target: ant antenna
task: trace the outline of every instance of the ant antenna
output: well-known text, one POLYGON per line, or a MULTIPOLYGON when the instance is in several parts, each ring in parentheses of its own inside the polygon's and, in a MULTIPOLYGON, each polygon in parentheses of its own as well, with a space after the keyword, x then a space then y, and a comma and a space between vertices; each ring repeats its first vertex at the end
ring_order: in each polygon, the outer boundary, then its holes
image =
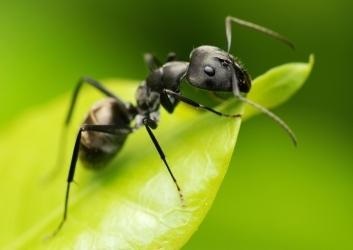
POLYGON ((243 27, 245 27, 251 29, 269 36, 282 42, 287 45, 293 49, 295 48, 293 43, 288 39, 280 34, 265 27, 237 18, 231 16, 227 16, 225 20, 226 31, 227 45, 227 52, 229 53, 231 45, 232 33, 232 24, 233 22, 243 27))
POLYGON ((239 90, 238 83, 235 73, 234 72, 232 78, 233 92, 234 96, 241 101, 250 105, 265 114, 280 126, 290 137, 295 147, 296 145, 297 147, 297 141, 296 137, 294 133, 288 125, 279 117, 266 108, 255 102, 242 96, 239 90))

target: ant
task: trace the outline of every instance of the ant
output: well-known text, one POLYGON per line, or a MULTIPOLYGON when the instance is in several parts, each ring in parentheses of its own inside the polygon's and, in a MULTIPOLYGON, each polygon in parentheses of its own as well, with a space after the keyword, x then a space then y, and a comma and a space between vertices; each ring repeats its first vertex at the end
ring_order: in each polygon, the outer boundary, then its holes
POLYGON ((79 80, 73 93, 65 123, 65 128, 69 125, 78 95, 83 84, 88 84, 108 97, 102 101, 98 102, 92 107, 78 131, 74 147, 67 179, 63 216, 60 223, 51 236, 55 236, 61 229, 67 218, 70 188, 74 178, 77 160, 79 156, 85 165, 93 169, 106 165, 122 148, 129 134, 140 128, 144 127, 173 181, 178 192, 181 201, 183 202, 183 196, 182 191, 167 161, 165 154, 153 132, 157 127, 159 120, 159 111, 161 105, 167 112, 172 113, 179 102, 183 102, 193 107, 211 112, 219 116, 234 118, 240 118, 242 114, 225 114, 194 101, 182 95, 180 91, 180 86, 183 80, 197 88, 213 91, 232 92, 235 98, 254 107, 267 115, 283 128, 290 136, 294 144, 296 144, 295 135, 285 122, 269 110, 245 97, 251 87, 251 79, 249 74, 235 57, 229 53, 231 45, 232 31, 232 23, 260 32, 281 41, 294 49, 293 44, 285 37, 269 29, 244 20, 229 16, 225 20, 227 44, 227 52, 215 46, 202 45, 190 51, 190 61, 177 61, 174 53, 169 53, 166 63, 162 64, 151 54, 145 54, 144 59, 150 72, 146 79, 139 85, 136 91, 136 105, 125 102, 99 82, 89 77, 84 77, 79 80))

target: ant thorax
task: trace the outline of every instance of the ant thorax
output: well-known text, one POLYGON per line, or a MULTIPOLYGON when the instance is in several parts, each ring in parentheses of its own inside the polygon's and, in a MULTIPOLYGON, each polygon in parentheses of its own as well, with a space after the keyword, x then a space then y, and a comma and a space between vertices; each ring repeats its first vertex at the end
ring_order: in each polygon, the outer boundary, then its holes
POLYGON ((135 128, 138 128, 144 125, 143 120, 144 118, 148 118, 155 122, 157 125, 159 120, 160 95, 157 91, 153 91, 146 85, 144 80, 144 82, 137 88, 135 96, 137 108, 137 113, 135 117, 135 128))

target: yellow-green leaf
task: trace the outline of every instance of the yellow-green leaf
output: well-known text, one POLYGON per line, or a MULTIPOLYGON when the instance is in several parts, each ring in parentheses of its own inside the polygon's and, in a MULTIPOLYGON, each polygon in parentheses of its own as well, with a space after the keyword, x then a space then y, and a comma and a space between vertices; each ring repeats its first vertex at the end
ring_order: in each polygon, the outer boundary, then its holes
MULTIPOLYGON (((290 63, 279 66, 271 69, 254 80, 252 88, 248 96, 249 99, 254 100, 264 106, 268 108, 273 108, 283 103, 287 100, 300 89, 310 74, 314 64, 314 55, 310 55, 308 63, 290 63)), ((245 115, 250 117, 260 112, 248 105, 245 110, 245 115)))
MULTIPOLYGON (((46 105, 29 110, 2 130, 0 134, 1 182, 0 233, 0 247, 4 249, 177 249, 184 245, 199 226, 210 207, 226 172, 235 146, 241 120, 224 118, 180 104, 172 116, 162 111, 160 124, 155 133, 166 154, 172 169, 182 189, 185 201, 181 204, 176 188, 145 131, 141 129, 129 137, 123 149, 107 167, 100 171, 88 171, 79 164, 75 178, 77 185, 73 184, 67 221, 59 234, 52 239, 44 241, 45 237, 52 233, 60 221, 62 214, 67 172, 73 144, 78 127, 85 113, 93 102, 100 95, 87 88, 82 95, 75 113, 75 118, 67 134, 69 139, 65 157, 60 159, 61 167, 56 177, 51 179, 45 178, 55 164, 59 143, 59 138, 64 116, 68 105, 69 94, 57 99, 46 105)), ((277 105, 293 94, 303 83, 312 66, 311 64, 291 64, 273 69, 256 80, 250 98, 269 107, 277 105), (277 91, 277 85, 286 86, 286 91, 277 91), (269 90, 276 91, 275 95, 269 90)), ((111 80, 103 82, 122 98, 132 101, 137 82, 118 80, 111 80)), ((215 108, 228 113, 238 113, 244 108, 232 99, 215 108)))

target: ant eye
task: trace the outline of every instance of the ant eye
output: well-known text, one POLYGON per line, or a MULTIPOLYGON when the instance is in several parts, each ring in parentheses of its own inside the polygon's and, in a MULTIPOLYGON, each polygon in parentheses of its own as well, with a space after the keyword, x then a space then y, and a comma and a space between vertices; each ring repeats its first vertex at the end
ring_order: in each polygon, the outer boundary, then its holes
POLYGON ((215 69, 212 67, 207 65, 207 66, 204 67, 204 72, 209 76, 214 76, 215 74, 215 69))
POLYGON ((222 66, 227 68, 229 65, 226 61, 223 61, 222 64, 222 66))
POLYGON ((232 64, 230 60, 219 58, 218 59, 219 61, 221 66, 226 69, 229 69, 231 64, 232 64))

